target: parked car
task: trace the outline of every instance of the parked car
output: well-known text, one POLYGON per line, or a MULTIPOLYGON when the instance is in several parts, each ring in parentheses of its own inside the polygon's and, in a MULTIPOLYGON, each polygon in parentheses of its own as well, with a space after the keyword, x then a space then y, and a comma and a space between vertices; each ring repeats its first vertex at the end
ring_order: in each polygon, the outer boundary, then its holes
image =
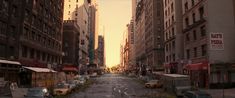
POLYGON ((74 89, 78 86, 77 85, 76 81, 72 80, 70 81, 68 81, 69 86, 71 90, 76 90, 74 89))
POLYGON ((161 88, 162 87, 162 83, 158 80, 150 80, 149 82, 145 83, 145 87, 148 88, 161 88))
POLYGON ((212 96, 206 92, 202 91, 186 91, 184 94, 183 98, 212 98, 212 96))
POLYGON ((29 88, 26 95, 25 94, 25 98, 52 98, 51 94, 48 92, 47 88, 43 87, 38 87, 34 88, 29 88))
POLYGON ((97 72, 95 72, 90 75, 92 77, 96 77, 98 75, 97 72))
POLYGON ((71 88, 70 88, 69 84, 65 83, 58 83, 55 87, 53 91, 53 94, 56 95, 65 95, 71 92, 71 88))

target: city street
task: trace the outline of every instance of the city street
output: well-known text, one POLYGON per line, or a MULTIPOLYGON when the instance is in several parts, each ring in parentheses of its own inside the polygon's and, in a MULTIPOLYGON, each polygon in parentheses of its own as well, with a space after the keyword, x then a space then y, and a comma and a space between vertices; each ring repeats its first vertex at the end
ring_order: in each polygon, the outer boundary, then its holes
POLYGON ((160 91, 157 89, 148 89, 143 86, 145 85, 141 85, 136 79, 116 74, 106 74, 104 75, 96 78, 96 82, 92 85, 84 92, 74 93, 69 96, 69 98, 151 98, 151 96, 156 94, 160 91))

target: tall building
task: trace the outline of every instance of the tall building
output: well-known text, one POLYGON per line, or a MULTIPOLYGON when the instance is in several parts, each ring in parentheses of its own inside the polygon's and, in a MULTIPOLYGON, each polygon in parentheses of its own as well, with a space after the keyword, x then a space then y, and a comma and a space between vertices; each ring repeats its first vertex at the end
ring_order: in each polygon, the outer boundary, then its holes
POLYGON ((77 66, 79 65, 79 54, 80 38, 80 34, 79 29, 80 29, 75 20, 65 20, 63 24, 63 50, 64 54, 63 59, 63 64, 65 64, 77 66))
MULTIPOLYGON (((164 57, 164 41, 163 24, 164 20, 163 7, 163 1, 161 0, 144 0, 144 9, 145 17, 144 15, 145 20, 144 25, 145 23, 144 31, 143 31, 145 34, 145 48, 146 64, 147 65, 146 67, 151 70, 163 70, 163 66, 164 58, 161 57, 164 57)), ((141 37, 143 37, 142 35, 141 37)))
MULTIPOLYGON (((62 36, 63 14, 63 10, 64 0, 52 0, 48 1, 40 0, 19 0, 15 1, 11 0, 1 0, 0 5, 1 9, 0 10, 0 59, 19 61, 21 63, 14 63, 16 64, 20 64, 24 66, 33 67, 48 67, 48 65, 54 65, 51 67, 57 67, 57 65, 62 63, 62 36)), ((19 77, 19 70, 14 70, 9 65, 7 70, 1 69, 4 67, 0 67, 0 77, 4 77, 7 81, 17 81, 18 83, 19 77)))
POLYGON ((89 63, 88 53, 89 43, 90 36, 89 27, 89 4, 92 2, 89 0, 65 0, 64 7, 65 7, 64 12, 64 20, 75 20, 80 28, 80 43, 81 43, 79 47, 80 47, 80 51, 79 56, 80 57, 79 61, 81 61, 80 65, 83 66, 83 65, 87 65, 87 63, 89 63))
POLYGON ((134 39, 135 41, 134 36, 135 38, 134 33, 134 24, 132 19, 130 22, 131 23, 127 25, 128 32, 127 30, 128 34, 127 36, 128 40, 128 48, 129 46, 128 51, 128 56, 129 54, 128 58, 129 56, 128 63, 130 64, 128 64, 130 68, 131 71, 137 70, 135 69, 137 68, 136 65, 135 50, 135 44, 134 39))
POLYGON ((235 19, 235 8, 234 10, 235 0, 227 0, 223 1, 219 0, 182 0, 183 18, 183 33, 184 39, 183 37, 184 42, 185 64, 186 73, 190 75, 192 80, 198 83, 199 87, 221 87, 221 82, 223 82, 226 86, 230 87, 234 86, 235 81, 235 69, 234 65, 235 61, 235 57, 233 53, 235 49, 234 41, 235 37, 235 23, 234 25, 235 19))
POLYGON ((182 28, 183 30, 182 24, 183 26, 182 19, 182 0, 164 0, 164 33, 165 51, 165 69, 166 73, 182 73, 183 61, 184 56, 183 37, 183 33, 182 28))
POLYGON ((97 63, 97 55, 96 51, 97 53, 96 49, 98 48, 98 5, 96 1, 97 0, 92 0, 90 5, 89 8, 89 25, 88 32, 90 33, 89 52, 90 63, 97 63))
POLYGON ((98 54, 98 63, 99 67, 105 67, 106 66, 105 61, 105 53, 104 55, 105 52, 104 47, 105 49, 105 44, 104 37, 100 35, 98 37, 98 50, 97 48, 98 54))
POLYGON ((1 32, 0 45, 0 55, 2 59, 7 59, 20 61, 24 65, 28 66, 43 67, 47 67, 47 64, 60 64, 62 60, 62 34, 63 12, 63 6, 64 2, 63 0, 51 1, 46 1, 48 2, 35 0, 18 1, 14 2, 10 0, 2 0, 0 4, 2 6, 1 10, 0 23, 1 32))
POLYGON ((145 46, 145 15, 144 4, 143 0, 139 0, 137 3, 136 10, 135 21, 134 19, 136 28, 135 31, 135 47, 136 61, 137 65, 139 68, 139 70, 141 66, 145 64, 146 64, 145 46))

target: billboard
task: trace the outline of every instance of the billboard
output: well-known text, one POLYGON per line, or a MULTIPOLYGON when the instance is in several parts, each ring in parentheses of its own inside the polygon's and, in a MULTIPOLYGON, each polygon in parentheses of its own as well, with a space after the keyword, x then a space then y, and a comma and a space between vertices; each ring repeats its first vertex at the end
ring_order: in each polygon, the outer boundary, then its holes
POLYGON ((224 44, 223 37, 223 33, 211 33, 210 36, 210 46, 211 50, 224 50, 224 44))

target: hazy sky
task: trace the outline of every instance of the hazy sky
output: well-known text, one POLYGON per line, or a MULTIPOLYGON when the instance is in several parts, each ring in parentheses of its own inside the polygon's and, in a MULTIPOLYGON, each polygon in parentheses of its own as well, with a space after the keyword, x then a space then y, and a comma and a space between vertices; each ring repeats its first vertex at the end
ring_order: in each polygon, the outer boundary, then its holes
POLYGON ((106 65, 110 67, 116 65, 120 63, 120 44, 122 40, 123 36, 123 33, 126 29, 126 25, 130 22, 131 16, 131 0, 97 0, 99 8, 99 34, 102 34, 104 30, 105 32, 105 36, 106 60, 106 65), (105 29, 105 30, 103 29, 104 27, 105 29))

